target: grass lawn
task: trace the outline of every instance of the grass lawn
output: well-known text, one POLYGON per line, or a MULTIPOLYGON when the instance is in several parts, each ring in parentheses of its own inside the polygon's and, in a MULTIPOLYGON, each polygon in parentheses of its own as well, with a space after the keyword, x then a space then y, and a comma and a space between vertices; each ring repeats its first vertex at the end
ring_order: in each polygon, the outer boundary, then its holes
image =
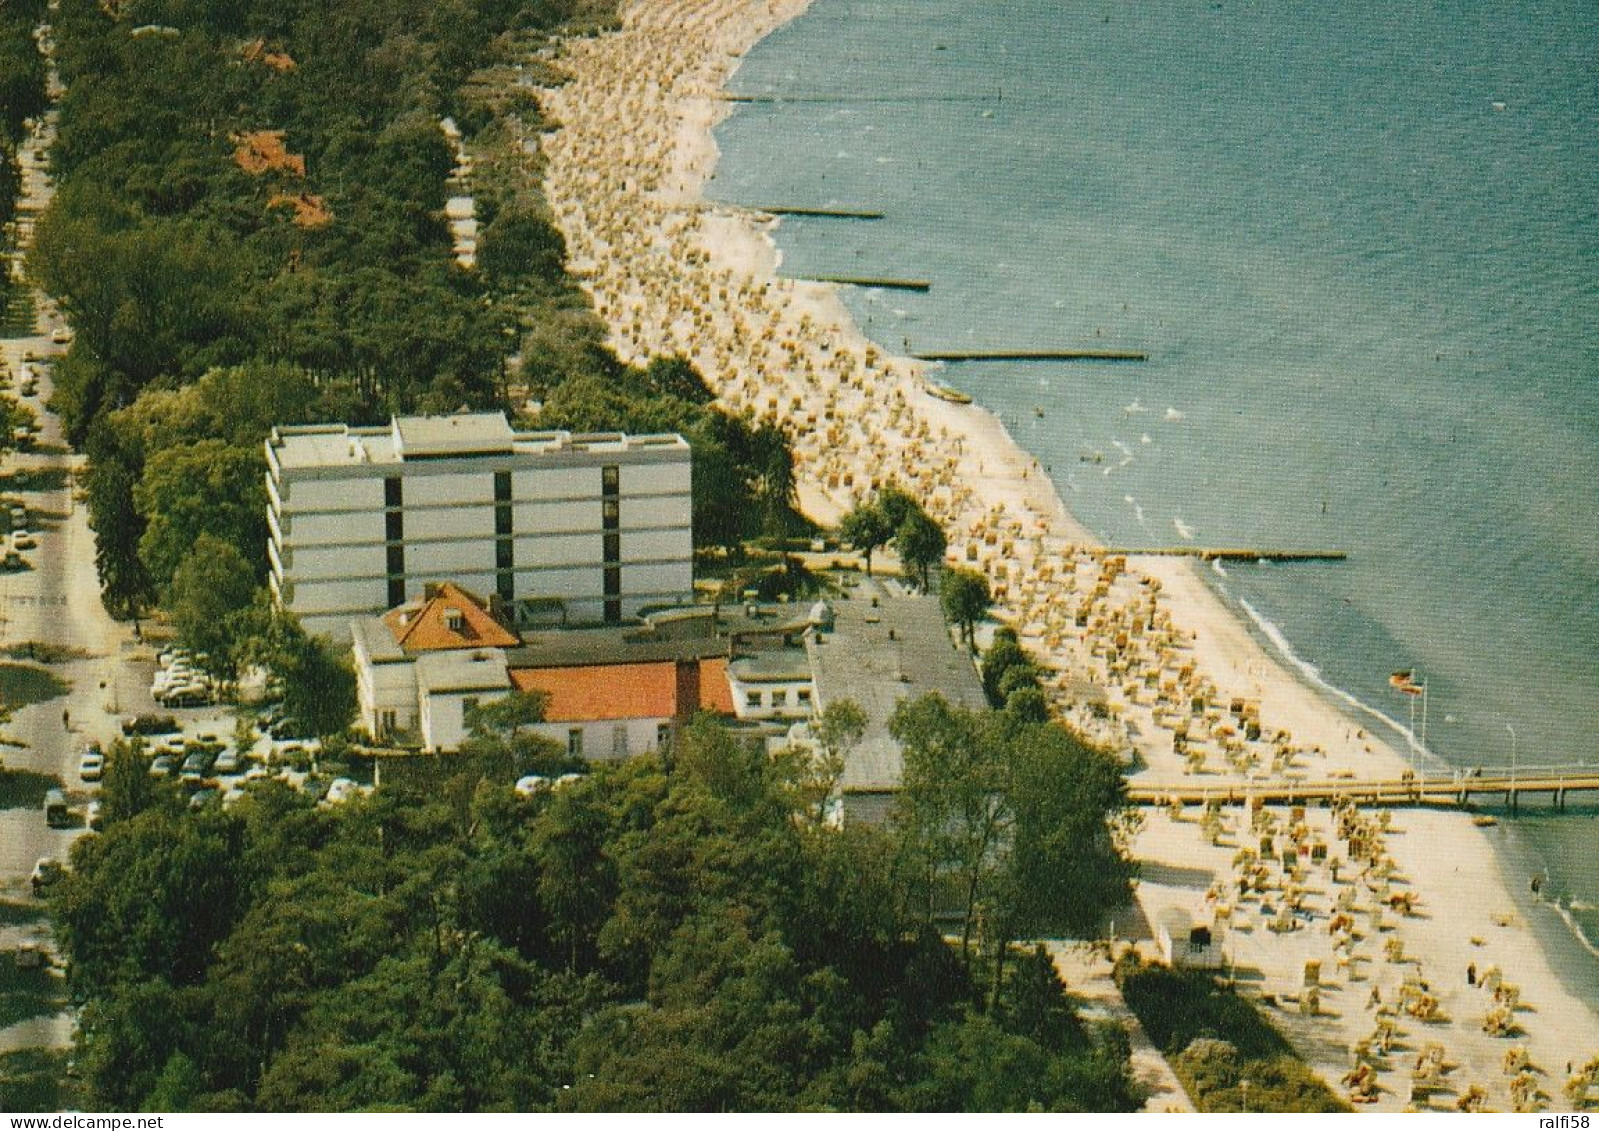
POLYGON ((9 900, 0 900, 0 926, 23 926, 35 924, 43 920, 46 914, 45 908, 37 901, 26 902, 9 900))
POLYGON ((64 787, 59 777, 27 770, 0 770, 0 809, 27 808, 40 808, 48 789, 64 787))
POLYGON ((1289 1044, 1254 1006, 1205 972, 1141 963, 1129 956, 1117 964, 1116 979, 1129 1006, 1138 1017, 1150 1039, 1166 1056, 1198 1109, 1207 1112, 1259 1111, 1284 1113, 1349 1111, 1349 1106, 1300 1060, 1289 1044))
POLYGON ((45 1113, 73 1109, 83 1106, 76 1087, 66 1074, 71 1050, 59 1049, 23 1049, 0 1055, 0 1111, 45 1113))
POLYGON ((36 703, 44 702, 64 695, 70 690, 71 684, 42 667, 29 664, 0 663, 0 706, 13 710, 36 703))
POLYGON ((4 949, 0 954, 0 1029, 34 1017, 47 1016, 58 1012, 66 1006, 65 982, 46 968, 19 969, 14 962, 14 951, 4 949))

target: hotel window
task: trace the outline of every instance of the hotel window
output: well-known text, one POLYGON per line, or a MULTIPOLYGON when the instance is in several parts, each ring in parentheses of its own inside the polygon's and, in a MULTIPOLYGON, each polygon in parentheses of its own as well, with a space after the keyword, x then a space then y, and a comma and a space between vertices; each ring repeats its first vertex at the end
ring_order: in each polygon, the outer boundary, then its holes
POLYGON ((752 708, 760 708, 763 706, 762 693, 759 691, 748 691, 745 696, 746 702, 746 706, 752 708))
POLYGON ((603 557, 605 562, 618 562, 620 558, 620 537, 617 531, 608 531, 603 534, 603 557))
POLYGON ((665 751, 670 749, 672 743, 673 727, 672 723, 661 723, 657 725, 656 738, 656 746, 658 750, 665 751))
POLYGON ((604 593, 606 597, 616 597, 620 595, 620 567, 606 567, 603 572, 604 593))
POLYGON ((812 699, 812 691, 808 688, 799 688, 796 693, 796 700, 798 705, 803 706, 810 706, 812 699))
POLYGON ((385 532, 386 540, 392 542, 398 542, 403 540, 403 511, 392 510, 385 513, 385 532))
POLYGON ((513 530, 512 510, 509 504, 497 504, 495 512, 495 532, 497 536, 509 536, 513 530))
POLYGON ((389 477, 384 480, 385 508, 400 508, 403 504, 403 497, 402 480, 397 477, 389 477))
POLYGON ((612 756, 616 758, 624 758, 628 755, 629 739, 627 726, 623 724, 615 724, 612 731, 612 756))
POLYGON ((615 496, 619 494, 619 466, 610 465, 602 467, 602 494, 609 496, 615 496))
POLYGON ((507 470, 494 473, 494 498, 497 503, 508 503, 511 499, 511 474, 507 470))
POLYGON ((392 609, 405 603, 405 585, 403 577, 390 577, 387 584, 387 605, 392 609))
POLYGON ((603 500, 602 507, 602 516, 603 528, 607 530, 614 530, 619 528, 619 501, 613 498, 603 500))
POLYGON ((572 728, 568 730, 567 741, 567 749, 570 757, 583 757, 583 730, 579 728, 572 728))
POLYGON ((620 599, 605 599, 603 606, 603 615, 605 622, 610 623, 620 622, 622 605, 620 599))
POLYGON ((499 597, 507 603, 513 602, 515 598, 514 571, 509 569, 497 571, 496 580, 496 590, 499 597))
POLYGON ((772 697, 772 706, 776 708, 787 707, 787 690, 774 690, 772 697))
POLYGON ((500 570, 507 570, 514 568, 514 552, 512 539, 502 538, 496 541, 496 568, 500 570))
POLYGON ((405 569, 405 557, 403 544, 394 544, 386 547, 386 557, 387 573, 392 576, 404 575, 405 569))

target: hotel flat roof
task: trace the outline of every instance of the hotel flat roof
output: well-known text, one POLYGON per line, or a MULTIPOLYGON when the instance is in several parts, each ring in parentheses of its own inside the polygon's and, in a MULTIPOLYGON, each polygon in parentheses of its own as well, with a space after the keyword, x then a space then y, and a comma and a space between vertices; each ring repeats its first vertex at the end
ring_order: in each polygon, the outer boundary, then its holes
POLYGON ((281 470, 303 470, 397 464, 408 460, 505 456, 529 456, 571 454, 627 454, 645 451, 689 451, 688 442, 679 434, 574 433, 566 431, 514 431, 502 412, 393 418, 388 426, 352 426, 345 424, 291 425, 275 427, 266 444, 269 462, 281 470))

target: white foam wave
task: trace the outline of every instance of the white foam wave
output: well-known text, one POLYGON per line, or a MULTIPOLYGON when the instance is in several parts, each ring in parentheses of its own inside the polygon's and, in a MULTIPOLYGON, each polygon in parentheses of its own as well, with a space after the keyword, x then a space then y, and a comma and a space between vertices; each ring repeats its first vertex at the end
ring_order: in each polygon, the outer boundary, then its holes
POLYGON ((1411 749, 1427 758, 1436 769, 1450 769, 1449 763, 1427 749, 1409 727, 1365 701, 1321 678, 1321 669, 1305 659, 1301 659, 1277 625, 1262 616, 1249 602, 1239 596, 1238 603, 1254 624, 1288 664, 1301 675, 1331 696, 1365 715, 1375 718, 1404 736, 1411 749))
POLYGON ((1452 767, 1421 744, 1420 740, 1407 726, 1355 696, 1323 679, 1317 666, 1299 657, 1278 626, 1263 616, 1244 599, 1238 598, 1238 603, 1258 630, 1264 635, 1285 662, 1316 687, 1360 713, 1370 716, 1404 737, 1410 748, 1427 761, 1432 769, 1448 772, 1452 767))
POLYGON ((1178 516, 1174 516, 1172 521, 1177 532, 1184 540, 1193 541, 1195 537, 1195 530, 1187 524, 1178 516))
POLYGON ((1580 945, 1594 957, 1599 958, 1599 949, 1584 931, 1582 927, 1571 913, 1571 909, 1582 909, 1583 905, 1573 903, 1568 907, 1552 901, 1548 905, 1559 915, 1580 945))
POLYGON ((1128 405, 1123 408, 1124 413, 1130 414, 1141 413, 1147 411, 1138 399, 1136 399, 1128 405))
POLYGON ((1169 406, 1165 411, 1164 418, 1167 422, 1182 422, 1185 418, 1185 414, 1174 408, 1169 406))

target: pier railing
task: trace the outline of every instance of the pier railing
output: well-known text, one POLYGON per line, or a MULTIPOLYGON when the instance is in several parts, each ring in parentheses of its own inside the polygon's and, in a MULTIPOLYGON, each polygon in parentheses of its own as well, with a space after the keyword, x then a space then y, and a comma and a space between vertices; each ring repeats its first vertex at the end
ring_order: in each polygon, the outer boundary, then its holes
POLYGON ((1500 803, 1516 811, 1524 794, 1545 795, 1556 808, 1564 808, 1571 793, 1593 793, 1599 803, 1599 766, 1585 764, 1535 766, 1465 772, 1448 775, 1422 775, 1366 780, 1347 778, 1296 781, 1204 783, 1196 781, 1155 784, 1131 783, 1128 800, 1141 805, 1165 805, 1176 799, 1185 804, 1238 804, 1256 800, 1276 804, 1293 804, 1346 799, 1364 805, 1395 806, 1465 807, 1475 802, 1500 803))

